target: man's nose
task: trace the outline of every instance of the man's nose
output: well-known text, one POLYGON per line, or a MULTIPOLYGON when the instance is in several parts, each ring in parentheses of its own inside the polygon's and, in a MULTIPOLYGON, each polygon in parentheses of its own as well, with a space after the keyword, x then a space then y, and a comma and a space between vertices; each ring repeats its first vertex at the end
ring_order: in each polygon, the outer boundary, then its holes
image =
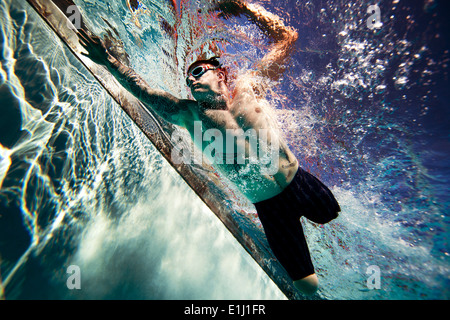
POLYGON ((192 83, 197 79, 191 75, 190 74, 188 78, 191 83, 192 83))

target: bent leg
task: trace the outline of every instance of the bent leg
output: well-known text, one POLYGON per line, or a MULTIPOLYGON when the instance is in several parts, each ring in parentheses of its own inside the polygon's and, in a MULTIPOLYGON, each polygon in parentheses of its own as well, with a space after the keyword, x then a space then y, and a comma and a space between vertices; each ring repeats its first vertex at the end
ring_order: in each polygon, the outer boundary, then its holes
POLYGON ((317 289, 318 282, 314 270, 309 251, 300 220, 294 216, 286 212, 286 208, 280 208, 266 205, 262 207, 255 203, 257 209, 258 215, 264 229, 269 244, 275 256, 287 272, 294 282, 294 286, 302 292, 306 294, 313 294, 317 289))
POLYGON ((312 221, 319 224, 325 224, 338 217, 338 213, 341 210, 339 205, 331 191, 318 179, 314 176, 300 168, 299 169, 293 182, 291 190, 293 190, 297 199, 301 205, 299 207, 303 216, 312 221))

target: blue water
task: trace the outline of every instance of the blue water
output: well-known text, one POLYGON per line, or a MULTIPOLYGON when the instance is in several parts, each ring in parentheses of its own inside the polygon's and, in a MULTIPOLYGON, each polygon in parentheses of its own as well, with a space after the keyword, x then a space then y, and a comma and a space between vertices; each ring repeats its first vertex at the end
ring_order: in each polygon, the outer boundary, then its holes
MULTIPOLYGON (((89 298, 154 299, 284 299, 283 294, 239 245, 208 208, 195 195, 121 109, 27 4, 14 1, 1 1, 1 29, 0 206, 0 272, 4 298, 84 299, 89 298), (82 290, 69 290, 66 285, 68 265, 80 265, 82 290)), ((431 2, 380 1, 379 5, 383 24, 380 29, 367 29, 367 5, 354 1, 309 2, 286 1, 257 1, 297 30, 300 36, 284 77, 272 86, 271 100, 277 111, 278 120, 289 143, 303 166, 330 186, 342 207, 341 217, 323 227, 303 220, 306 236, 321 284, 319 296, 326 299, 449 299, 448 190, 449 183, 448 68, 449 58, 448 25, 442 13, 446 11, 431 2), (367 285, 369 265, 380 269, 380 289, 372 289, 367 285)), ((170 1, 142 1, 140 11, 132 12, 125 1, 76 1, 88 23, 99 36, 109 27, 102 18, 106 18, 119 34, 131 65, 151 84, 182 97, 188 96, 183 79, 183 69, 195 51, 216 38, 232 73, 238 73, 262 56, 268 43, 257 28, 243 19, 218 20, 205 13, 201 1, 177 2, 175 11, 170 1)))

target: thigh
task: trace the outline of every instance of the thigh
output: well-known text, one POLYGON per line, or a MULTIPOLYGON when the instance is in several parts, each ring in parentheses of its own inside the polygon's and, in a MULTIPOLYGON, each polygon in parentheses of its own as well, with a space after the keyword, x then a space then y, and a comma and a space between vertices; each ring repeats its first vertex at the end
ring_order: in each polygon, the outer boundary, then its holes
POLYGON ((256 204, 258 215, 262 224, 269 244, 274 254, 293 280, 297 280, 314 273, 314 269, 307 244, 299 218, 283 211, 285 208, 277 206, 274 208, 262 208, 256 204))
POLYGON ((299 214, 304 216, 315 223, 324 224, 329 222, 337 217, 340 210, 339 205, 330 190, 318 179, 303 169, 299 168, 297 175, 290 187, 289 192, 294 194, 298 205, 299 214))

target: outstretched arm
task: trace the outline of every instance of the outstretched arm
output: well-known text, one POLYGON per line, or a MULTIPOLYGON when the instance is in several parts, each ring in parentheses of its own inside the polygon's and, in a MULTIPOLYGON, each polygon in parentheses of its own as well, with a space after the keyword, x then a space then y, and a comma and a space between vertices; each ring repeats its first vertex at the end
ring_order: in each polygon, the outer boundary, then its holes
POLYGON ((270 49, 258 65, 258 70, 262 75, 275 80, 279 78, 284 70, 284 65, 287 61, 298 37, 298 33, 291 27, 285 26, 282 20, 277 16, 267 11, 261 6, 257 4, 251 4, 247 3, 242 0, 222 0, 217 5, 222 15, 226 18, 232 15, 237 15, 244 14, 251 20, 265 33, 274 41, 270 49))
POLYGON ((162 90, 152 88, 132 69, 123 64, 109 53, 98 36, 91 36, 81 29, 78 34, 80 42, 88 53, 82 53, 96 63, 106 66, 112 75, 118 80, 120 84, 137 98, 150 107, 159 115, 166 120, 177 125, 184 126, 184 113, 188 109, 183 106, 190 102, 187 100, 181 100, 162 90))

